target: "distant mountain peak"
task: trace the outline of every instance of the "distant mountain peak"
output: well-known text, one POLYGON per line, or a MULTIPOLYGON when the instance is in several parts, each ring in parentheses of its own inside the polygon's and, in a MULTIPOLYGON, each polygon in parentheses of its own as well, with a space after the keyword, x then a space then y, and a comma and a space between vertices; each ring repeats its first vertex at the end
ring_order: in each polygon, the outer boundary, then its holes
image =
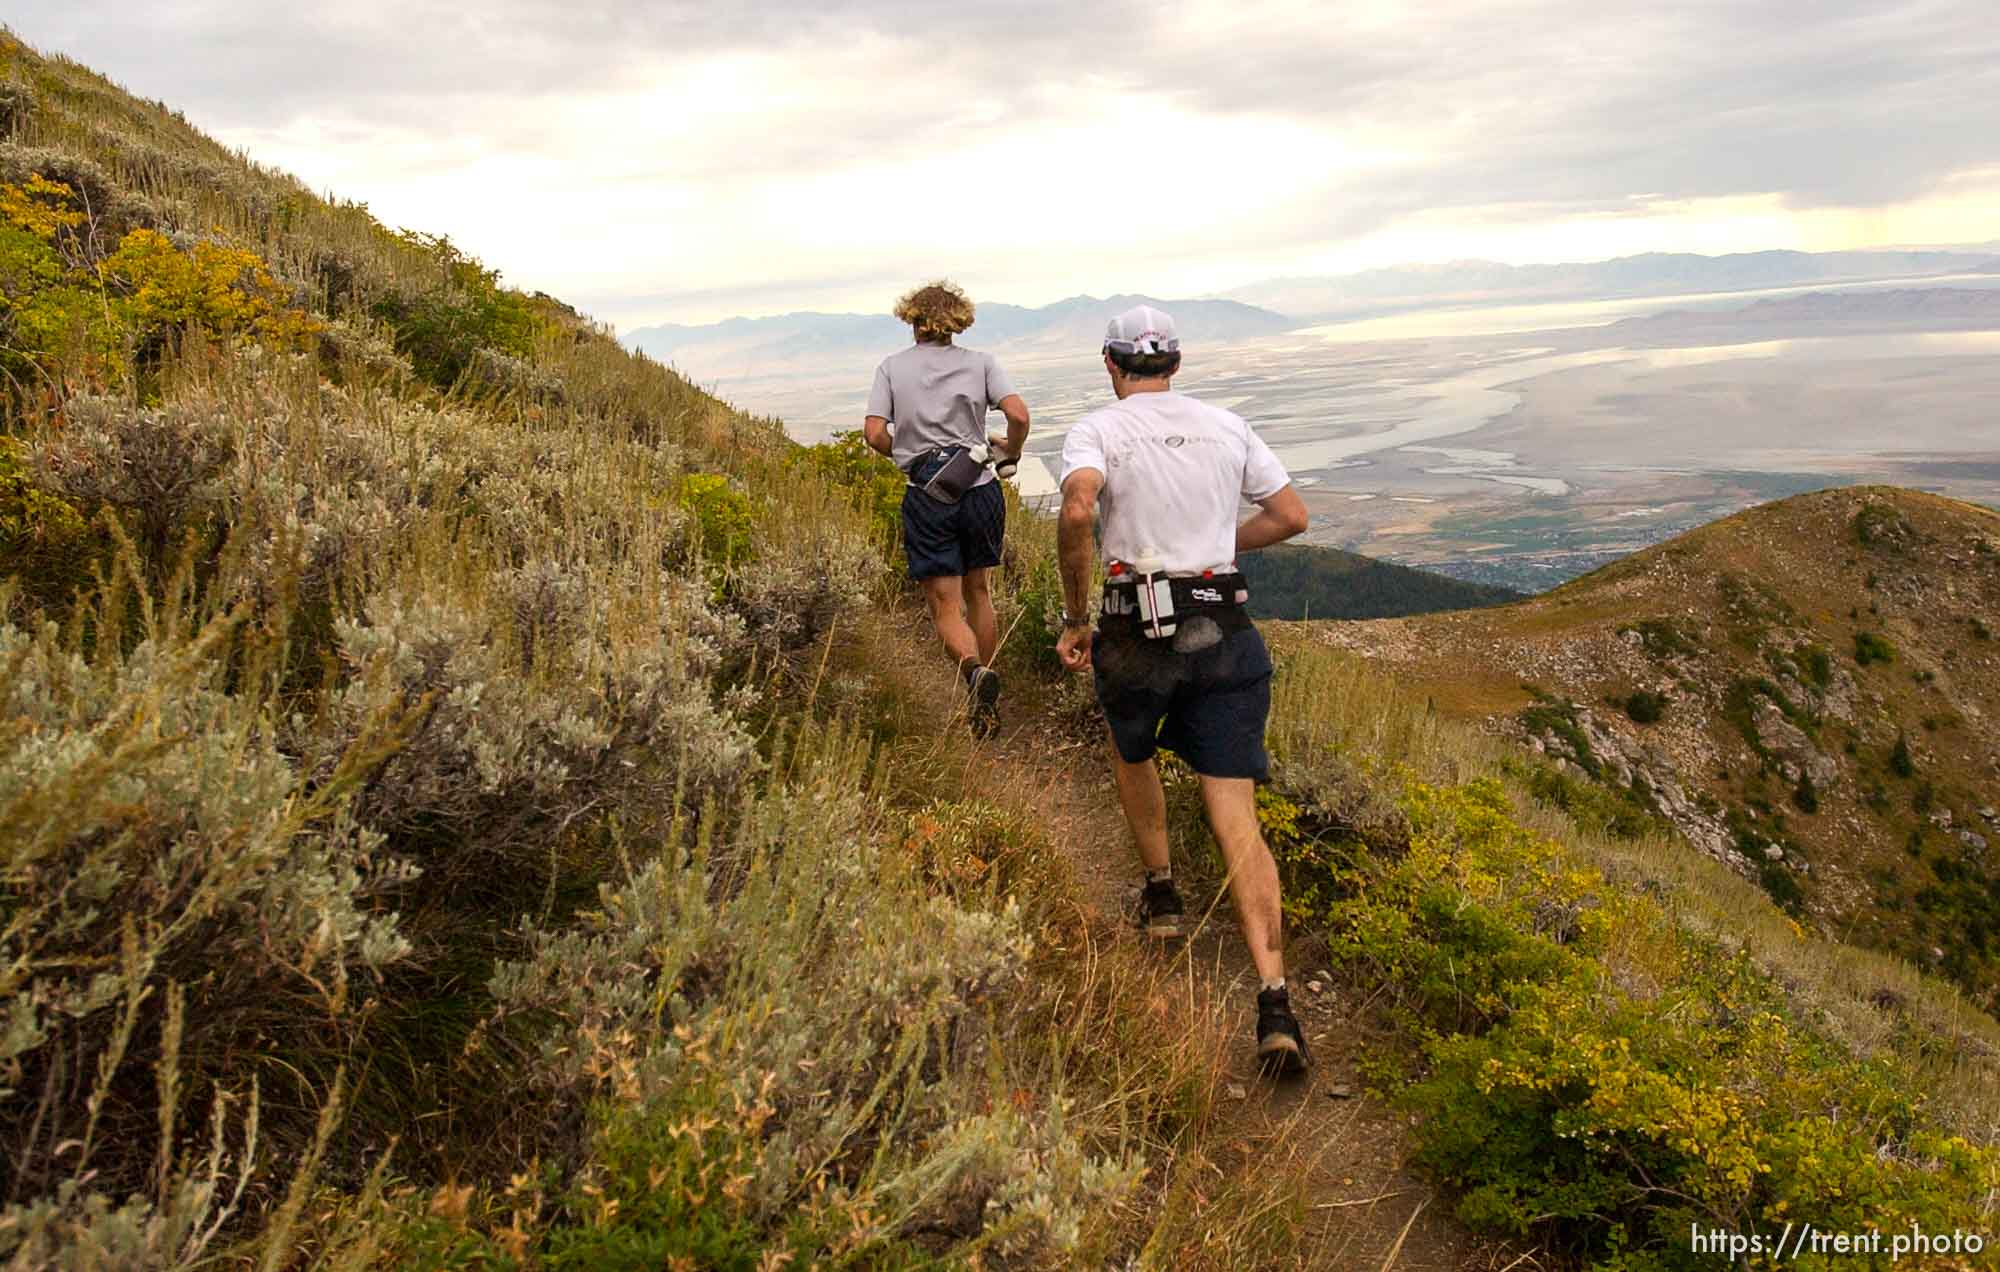
MULTIPOLYGON (((764 365, 878 357, 910 343, 909 327, 888 314, 824 313, 807 311, 755 318, 738 317, 703 325, 662 324, 636 329, 623 337, 627 346, 673 362, 700 375, 749 362, 764 365)), ((1118 311, 1145 303, 1174 314, 1185 340, 1217 342, 1239 340, 1291 329, 1297 324, 1287 316, 1233 299, 1165 299, 1137 293, 1123 293, 1105 297, 1080 294, 1034 308, 998 302, 977 303, 974 323, 962 339, 967 345, 997 352, 1070 347, 1094 351, 1105 322, 1118 311)))
POLYGON ((1311 321, 1361 317, 1379 313, 1448 305, 1524 303, 1750 290, 1844 280, 1934 276, 1950 273, 1993 272, 1991 245, 1969 245, 1962 249, 1892 249, 1812 253, 1783 248, 1713 255, 1684 252, 1647 252, 1595 261, 1513 265, 1481 260, 1407 264, 1328 276, 1275 278, 1219 294, 1311 321))

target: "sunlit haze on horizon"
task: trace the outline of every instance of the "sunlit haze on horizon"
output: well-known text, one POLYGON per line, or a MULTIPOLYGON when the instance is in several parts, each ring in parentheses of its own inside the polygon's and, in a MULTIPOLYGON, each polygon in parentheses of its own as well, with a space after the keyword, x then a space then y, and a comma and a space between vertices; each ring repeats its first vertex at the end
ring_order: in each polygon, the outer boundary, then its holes
POLYGON ((879 312, 911 281, 947 273, 979 298, 1037 305, 1082 292, 1205 295, 1275 277, 1335 274, 1417 260, 1572 261, 1652 251, 1732 252, 1992 241, 2000 228, 2000 25, 1980 0, 1679 5, 1449 0, 1414 14, 1399 4, 1133 3, 943 7, 908 3, 714 5, 504 0, 469 8, 416 0, 276 6, 242 0, 173 0, 143 4, 16 0, 4 21, 21 37, 178 109, 219 139, 401 226, 448 234, 520 287, 550 291, 623 328, 810 309, 879 312))

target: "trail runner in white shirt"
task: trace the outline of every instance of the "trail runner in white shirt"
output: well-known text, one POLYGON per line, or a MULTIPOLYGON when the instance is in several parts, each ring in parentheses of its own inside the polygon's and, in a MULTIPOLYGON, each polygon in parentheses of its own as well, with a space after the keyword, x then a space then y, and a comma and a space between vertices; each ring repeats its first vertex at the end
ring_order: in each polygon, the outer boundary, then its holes
POLYGON ((1146 875, 1136 920, 1150 935, 1180 937, 1185 908, 1171 878, 1165 797, 1153 755, 1162 744, 1178 753, 1199 775, 1205 810, 1228 869, 1228 885, 1259 976, 1257 1055, 1266 1073, 1297 1073, 1310 1063, 1304 1037, 1290 1008, 1284 980, 1279 878, 1256 816, 1254 786, 1269 775, 1263 736, 1269 709, 1271 662, 1260 635, 1241 606, 1248 593, 1234 567, 1237 555, 1295 536, 1309 524, 1305 506, 1275 455, 1238 416, 1171 390, 1182 356, 1170 316, 1141 305, 1110 321, 1103 358, 1117 400, 1077 422, 1064 443, 1059 548, 1065 603, 1058 653, 1072 671, 1093 667, 1096 694, 1111 735, 1117 790, 1146 875), (1171 575, 1175 630, 1171 637, 1130 610, 1139 589, 1121 585, 1139 563, 1171 575), (1091 630, 1088 603, 1098 565, 1092 527, 1099 526, 1107 581, 1099 626, 1091 630), (1253 516, 1237 522, 1244 498, 1258 506, 1253 516))

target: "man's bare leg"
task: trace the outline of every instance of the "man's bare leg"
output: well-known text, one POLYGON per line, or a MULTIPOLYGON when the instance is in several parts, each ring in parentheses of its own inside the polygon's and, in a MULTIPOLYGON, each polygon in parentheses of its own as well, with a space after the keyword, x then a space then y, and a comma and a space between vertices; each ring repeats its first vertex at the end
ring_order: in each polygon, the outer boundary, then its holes
POLYGON ((965 601, 961 578, 957 576, 941 576, 922 579, 922 584, 929 606, 934 628, 944 647, 958 665, 962 666, 969 660, 983 662, 976 636, 964 617, 965 601))
POLYGON ((1118 753, 1114 742, 1112 749, 1112 762, 1121 805, 1132 832, 1143 867, 1149 872, 1166 871, 1170 862, 1166 820, 1166 804, 1163 786, 1153 758, 1137 764, 1126 763, 1118 753))
POLYGON ((997 621, 989 588, 990 568, 969 569, 963 577, 962 591, 965 620, 975 639, 979 662, 983 665, 990 665, 996 655, 998 639, 997 621))
POLYGON ((1199 782, 1209 822, 1224 857, 1232 898, 1259 977, 1267 985, 1284 977, 1280 888, 1275 863, 1257 822, 1253 781, 1246 778, 1220 778, 1203 775, 1199 782))

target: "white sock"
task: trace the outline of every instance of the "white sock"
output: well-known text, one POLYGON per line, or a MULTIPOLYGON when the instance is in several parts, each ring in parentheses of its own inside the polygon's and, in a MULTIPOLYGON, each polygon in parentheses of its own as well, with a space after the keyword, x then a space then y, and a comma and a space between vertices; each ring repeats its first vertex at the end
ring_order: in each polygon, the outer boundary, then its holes
POLYGON ((1145 873, 1146 881, 1150 883, 1159 882, 1171 882, 1171 866, 1157 870, 1147 869, 1145 873))
POLYGON ((1262 989, 1266 992, 1285 989, 1286 983, 1285 979, 1282 975, 1274 979, 1270 979, 1262 982, 1262 989))

